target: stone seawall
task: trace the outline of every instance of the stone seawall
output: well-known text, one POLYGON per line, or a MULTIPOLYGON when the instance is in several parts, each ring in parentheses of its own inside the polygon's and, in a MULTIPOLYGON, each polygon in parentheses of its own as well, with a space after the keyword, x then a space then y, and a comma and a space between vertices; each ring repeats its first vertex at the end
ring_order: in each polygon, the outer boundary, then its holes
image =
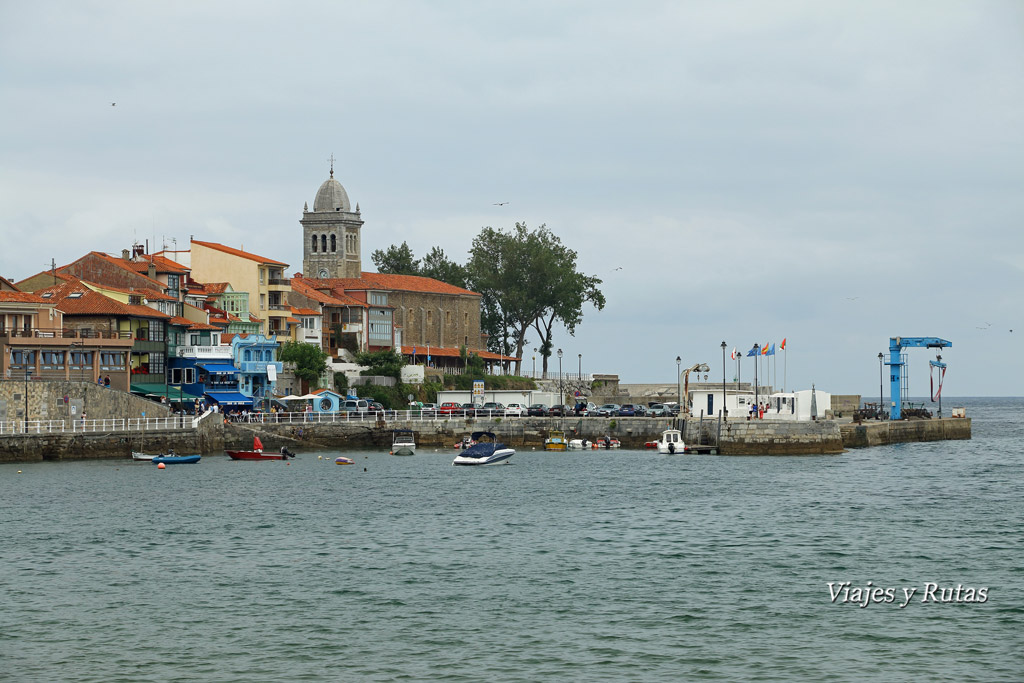
POLYGON ((857 424, 844 424, 841 428, 844 445, 848 448, 862 448, 896 443, 921 442, 944 440, 964 440, 971 439, 971 418, 948 418, 944 419, 888 421, 857 424))
MULTIPOLYGON (((656 440, 664 429, 681 425, 668 419, 642 418, 637 419, 575 418, 562 420, 541 418, 420 420, 376 422, 366 421, 285 424, 225 423, 216 413, 203 418, 198 429, 147 431, 144 436, 138 431, 128 432, 9 435, 0 437, 0 462, 101 458, 129 458, 132 450, 144 447, 147 452, 163 452, 172 447, 179 453, 194 452, 219 455, 225 449, 250 449, 255 435, 260 437, 266 451, 287 447, 294 451, 330 448, 340 450, 371 449, 386 452, 391 446, 393 429, 405 428, 414 430, 419 448, 451 449, 462 437, 474 431, 491 431, 515 449, 541 450, 550 430, 564 432, 568 438, 584 438, 595 442, 607 435, 617 437, 625 449, 642 449, 646 442, 656 440)), ((921 420, 844 426, 832 420, 801 422, 741 419, 723 422, 717 451, 721 455, 809 455, 842 453, 845 448, 866 447, 901 442, 970 438, 970 419, 921 420)), ((687 444, 717 444, 719 421, 690 418, 681 424, 687 444)))

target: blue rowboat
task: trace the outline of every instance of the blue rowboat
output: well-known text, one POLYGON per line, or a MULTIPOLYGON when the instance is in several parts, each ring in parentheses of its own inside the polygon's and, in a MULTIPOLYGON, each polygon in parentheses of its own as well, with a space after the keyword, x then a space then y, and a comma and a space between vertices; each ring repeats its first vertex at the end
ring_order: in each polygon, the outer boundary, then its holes
POLYGON ((202 455, 196 454, 194 455, 186 455, 182 456, 170 455, 163 455, 154 457, 151 461, 155 464, 163 463, 166 464, 187 464, 198 463, 202 455))

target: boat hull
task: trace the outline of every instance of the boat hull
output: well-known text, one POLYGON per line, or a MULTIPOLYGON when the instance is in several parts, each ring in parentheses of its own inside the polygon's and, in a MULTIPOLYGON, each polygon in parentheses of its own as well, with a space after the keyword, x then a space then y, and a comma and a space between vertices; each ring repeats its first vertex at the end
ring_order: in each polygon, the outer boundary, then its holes
POLYGON ((395 446, 391 452, 392 455, 401 456, 411 456, 415 454, 415 448, 407 446, 401 447, 395 446))
POLYGON ((156 456, 150 461, 154 464, 194 464, 199 462, 202 456, 197 454, 196 455, 180 456, 156 456))
POLYGON ((279 453, 261 453, 253 451, 237 451, 225 450, 226 454, 233 460, 281 460, 285 457, 279 453))
POLYGON ((335 459, 335 465, 350 465, 355 464, 353 460, 349 458, 345 457, 339 457, 335 459))
POLYGON ((149 454, 138 452, 132 451, 132 459, 136 461, 150 461, 154 458, 158 456, 154 454, 149 454))
POLYGON ((488 455, 483 455, 479 457, 472 457, 468 452, 458 456, 453 461, 453 466, 483 466, 501 463, 506 461, 515 454, 515 450, 510 448, 501 448, 488 455))

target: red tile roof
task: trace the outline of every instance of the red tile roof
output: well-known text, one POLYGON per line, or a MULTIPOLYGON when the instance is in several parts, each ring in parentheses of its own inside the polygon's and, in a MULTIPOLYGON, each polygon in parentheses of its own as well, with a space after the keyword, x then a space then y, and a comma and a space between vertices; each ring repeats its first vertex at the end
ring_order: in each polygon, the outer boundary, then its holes
POLYGON ((17 291, 0 290, 0 302, 11 303, 20 303, 43 304, 52 303, 51 301, 33 293, 17 291))
POLYGON ((210 295, 218 295, 224 293, 227 289, 230 283, 226 282, 222 282, 218 283, 205 283, 202 285, 203 291, 210 295))
POLYGON ((158 280, 149 277, 144 272, 140 271, 134 267, 134 263, 119 257, 112 256, 98 251, 93 251, 85 256, 63 267, 62 269, 67 269, 91 255, 101 258, 118 267, 131 272, 138 276, 143 278, 152 284, 153 288, 161 290, 166 286, 158 280))
POLYGON ((291 311, 294 315, 315 316, 319 316, 323 314, 317 310, 306 308, 302 308, 290 307, 291 311))
POLYGON ((479 294, 468 290, 453 286, 435 279, 419 276, 386 274, 363 272, 361 278, 326 278, 318 281, 334 289, 339 287, 344 290, 383 290, 479 296, 479 294))
POLYGON ((288 264, 230 247, 216 243, 195 240, 191 240, 191 244, 197 244, 212 249, 265 264, 288 266, 288 264))
POLYGON ((157 273, 185 274, 190 272, 190 268, 157 254, 151 255, 141 255, 134 260, 126 260, 122 257, 120 260, 130 268, 143 274, 148 273, 149 263, 153 264, 157 273))
MULTIPOLYGON (((521 360, 517 357, 507 356, 483 350, 467 350, 467 355, 471 354, 475 354, 486 360, 500 361, 501 360, 512 361, 521 360)), ((430 346, 429 349, 430 356, 449 357, 460 357, 460 349, 430 346)), ((425 358, 427 354, 427 346, 417 346, 417 357, 421 357, 425 358)), ((404 355, 413 355, 413 346, 401 346, 401 353, 404 355)))
POLYGON ((70 315, 108 315, 165 319, 171 319, 168 315, 146 306, 125 304, 94 291, 81 282, 74 281, 41 290, 37 293, 41 296, 48 293, 52 296, 42 298, 54 302, 58 310, 70 315))

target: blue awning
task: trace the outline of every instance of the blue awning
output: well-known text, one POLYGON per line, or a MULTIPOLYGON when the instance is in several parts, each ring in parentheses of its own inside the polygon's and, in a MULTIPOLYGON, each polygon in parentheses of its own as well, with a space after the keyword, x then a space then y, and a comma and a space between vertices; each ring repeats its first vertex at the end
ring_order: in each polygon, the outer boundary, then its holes
POLYGON ((238 392, 207 392, 206 396, 221 405, 252 405, 253 399, 238 392))
POLYGON ((212 373, 237 373, 239 370, 232 365, 221 363, 200 363, 199 366, 212 373))

